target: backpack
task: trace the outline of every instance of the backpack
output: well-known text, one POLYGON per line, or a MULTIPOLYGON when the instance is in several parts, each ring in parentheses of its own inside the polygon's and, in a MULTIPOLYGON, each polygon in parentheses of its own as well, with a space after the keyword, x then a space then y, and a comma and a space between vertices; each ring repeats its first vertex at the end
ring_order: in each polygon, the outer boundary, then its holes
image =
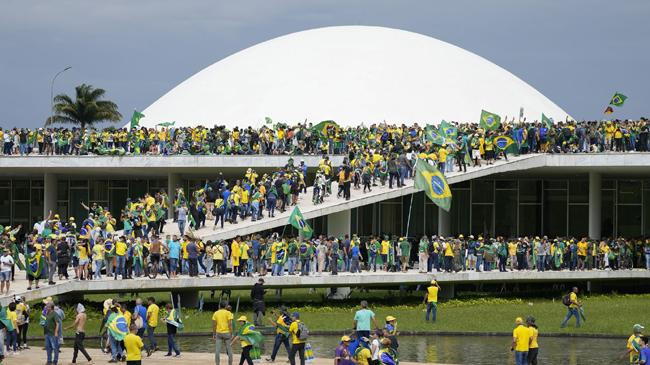
POLYGON ((566 306, 568 307, 572 304, 571 301, 570 297, 570 293, 568 293, 562 297, 562 303, 566 306))
POLYGON ((309 330, 307 326, 302 322, 298 322, 298 326, 297 337, 300 341, 306 341, 309 335, 309 330))

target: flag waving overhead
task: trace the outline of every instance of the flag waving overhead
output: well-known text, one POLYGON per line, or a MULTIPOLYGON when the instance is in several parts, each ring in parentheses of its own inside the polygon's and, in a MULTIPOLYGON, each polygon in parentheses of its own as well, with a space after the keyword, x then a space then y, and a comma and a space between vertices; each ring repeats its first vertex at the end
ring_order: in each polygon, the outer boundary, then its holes
POLYGON ((329 120, 327 121, 323 121, 312 127, 312 131, 316 132, 323 136, 327 136, 327 132, 328 128, 333 128, 338 129, 339 127, 336 122, 332 121, 333 120, 329 120))
POLYGON ((170 127, 175 125, 175 121, 171 122, 165 122, 156 124, 156 126, 165 127, 170 127))
POLYGON ((619 107, 623 106, 624 103, 627 98, 625 95, 617 92, 618 93, 615 93, 611 100, 609 104, 615 106, 619 107))
POLYGON ((509 153, 518 154, 519 152, 517 145, 513 139, 511 137, 502 135, 503 136, 498 136, 493 139, 493 144, 500 150, 504 151, 505 153, 509 153))
POLYGON ((416 163, 416 173, 414 185, 416 189, 424 190, 425 194, 438 206, 448 212, 451 207, 451 202, 452 196, 451 191, 444 175, 436 168, 423 159, 418 159, 416 163))
POLYGON ((548 129, 550 129, 551 128, 553 124, 553 120, 549 118, 543 113, 542 114, 542 124, 548 129))
POLYGON ((484 128, 485 129, 494 130, 498 129, 501 123, 500 118, 501 120, 500 116, 493 113, 487 112, 489 111, 482 110, 480 118, 480 124, 479 122, 480 127, 484 128))
POLYGON ((289 223, 294 227, 300 231, 305 238, 309 238, 313 235, 313 230, 305 220, 297 205, 291 214, 289 218, 289 223))
POLYGON ((141 118, 145 116, 145 115, 141 113, 136 110, 134 110, 131 120, 130 125, 131 128, 136 128, 139 126, 139 122, 141 118))
POLYGON ((431 125, 427 125, 424 130, 426 139, 434 144, 439 145, 443 145, 445 141, 444 137, 435 127, 431 125))
POLYGON ((456 140, 458 133, 458 129, 453 125, 443 120, 439 126, 440 132, 446 140, 456 140))

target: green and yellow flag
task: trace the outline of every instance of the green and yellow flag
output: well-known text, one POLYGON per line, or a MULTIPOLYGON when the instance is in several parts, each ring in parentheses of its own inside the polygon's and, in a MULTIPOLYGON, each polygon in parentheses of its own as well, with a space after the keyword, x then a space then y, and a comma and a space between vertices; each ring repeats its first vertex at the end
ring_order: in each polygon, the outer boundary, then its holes
POLYGON ((543 113, 542 112, 542 116, 541 120, 544 126, 549 129, 551 128, 553 124, 553 120, 549 118, 543 113))
POLYGON ((414 184, 415 188, 418 189, 423 190, 428 197, 438 206, 448 212, 451 207, 451 202, 452 196, 450 188, 443 174, 436 168, 423 159, 418 159, 416 163, 416 174, 414 184))
POLYGON ((485 129, 494 130, 498 129, 501 123, 500 118, 501 120, 500 116, 490 112, 483 110, 482 109, 481 113, 479 126, 485 129))
POLYGON ((327 136, 327 129, 331 127, 337 129, 341 128, 337 125, 337 123, 331 120, 326 120, 328 121, 323 121, 312 127, 312 131, 318 133, 323 136, 327 136))
POLYGON ((145 117, 145 115, 140 112, 139 112, 136 110, 134 110, 131 120, 130 124, 130 128, 136 128, 139 126, 139 122, 142 117, 145 117))
POLYGON ((458 129, 456 127, 449 123, 444 120, 440 123, 439 130, 441 134, 442 134, 446 141, 447 140, 451 140, 455 141, 457 137, 458 133, 458 129))
POLYGON ((156 126, 165 127, 171 127, 175 125, 175 121, 171 122, 165 122, 156 124, 156 126))
POLYGON ((628 97, 623 94, 616 92, 612 98, 611 99, 609 104, 615 106, 619 107, 623 106, 624 103, 627 98, 628 97))
POLYGON ((498 136, 493 139, 493 143, 498 149, 503 151, 506 153, 519 154, 519 150, 517 145, 512 138, 508 136, 502 135, 503 136, 498 136))
POLYGON ((289 218, 289 222, 292 226, 300 231, 305 238, 310 239, 313 233, 313 230, 305 220, 297 205, 291 214, 289 218))
POLYGON ((431 125, 427 125, 424 130, 425 134, 425 138, 434 144, 439 145, 443 145, 445 141, 445 140, 444 136, 440 133, 436 127, 431 125))

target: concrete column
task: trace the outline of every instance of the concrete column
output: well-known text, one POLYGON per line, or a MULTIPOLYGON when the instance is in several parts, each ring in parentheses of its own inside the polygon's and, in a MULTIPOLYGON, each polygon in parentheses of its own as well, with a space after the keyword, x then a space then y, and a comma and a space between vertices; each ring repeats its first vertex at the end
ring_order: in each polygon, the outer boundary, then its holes
POLYGON ((172 292, 173 304, 176 307, 178 307, 178 299, 180 295, 180 305, 184 308, 197 308, 199 304, 199 291, 181 291, 179 292, 172 292))
POLYGON ((600 173, 594 172, 589 172, 589 224, 588 231, 590 239, 601 239, 601 229, 602 197, 601 189, 602 177, 600 173))
POLYGON ((47 216, 50 210, 55 214, 56 213, 57 199, 57 175, 50 173, 44 173, 44 206, 43 219, 47 216))
POLYGON ((170 206, 168 212, 168 219, 173 219, 174 215, 174 211, 173 204, 176 198, 176 194, 175 194, 177 186, 181 183, 180 175, 175 173, 168 173, 168 196, 170 200, 170 206))
POLYGON ((447 212, 441 208, 438 208, 438 235, 446 237, 451 235, 451 217, 450 213, 447 212))
POLYGON ((335 236, 333 237, 345 236, 346 234, 351 235, 351 210, 348 209, 340 212, 331 214, 327 216, 327 232, 328 236, 335 236))

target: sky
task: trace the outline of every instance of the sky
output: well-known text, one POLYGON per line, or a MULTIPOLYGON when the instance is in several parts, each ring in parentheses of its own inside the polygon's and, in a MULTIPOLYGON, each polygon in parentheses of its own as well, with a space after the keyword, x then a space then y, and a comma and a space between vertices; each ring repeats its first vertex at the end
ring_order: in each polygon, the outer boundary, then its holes
POLYGON ((601 0, 463 0, 445 1, 423 0, 290 0, 232 1, 210 0, 114 0, 108 1, 56 0, 2 0, 0 10, 0 127, 41 127, 50 112, 50 85, 54 74, 68 66, 72 68, 56 78, 54 94, 64 93, 73 94, 75 86, 84 83, 105 89, 107 98, 117 103, 126 121, 134 109, 142 110, 185 79, 226 56, 266 40, 301 30, 336 25, 367 25, 391 27, 421 33, 456 45, 479 55, 508 70, 534 87, 577 119, 603 119, 602 113, 614 92, 622 92, 630 98, 611 118, 650 117, 650 29, 646 21, 650 15, 650 0, 607 1, 601 0))

